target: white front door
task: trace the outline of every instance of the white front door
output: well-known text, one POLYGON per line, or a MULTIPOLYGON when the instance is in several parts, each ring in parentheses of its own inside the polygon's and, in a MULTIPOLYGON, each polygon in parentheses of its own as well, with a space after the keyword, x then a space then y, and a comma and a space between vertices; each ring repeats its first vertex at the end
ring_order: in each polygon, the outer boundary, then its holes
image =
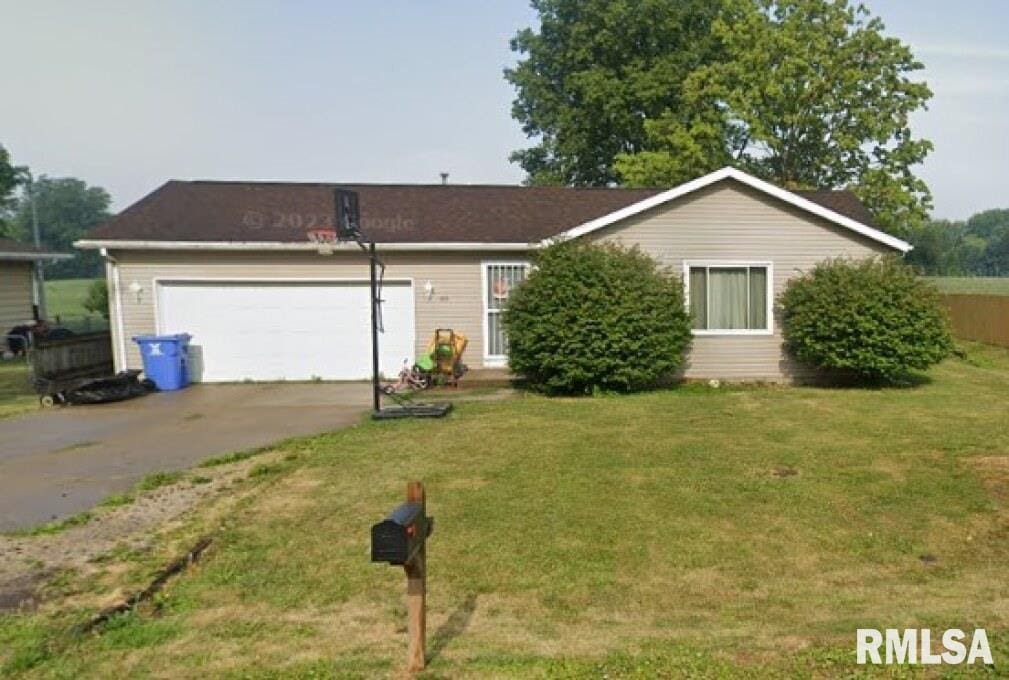
MULTIPOLYGON (((191 348, 193 381, 292 380, 348 380, 371 377, 370 298, 368 282, 296 281, 161 281, 158 285, 158 333, 188 333, 192 335, 191 348)), ((386 281, 382 289, 384 333, 380 334, 380 368, 387 376, 396 374, 405 358, 414 359, 414 299, 410 283, 386 281)))

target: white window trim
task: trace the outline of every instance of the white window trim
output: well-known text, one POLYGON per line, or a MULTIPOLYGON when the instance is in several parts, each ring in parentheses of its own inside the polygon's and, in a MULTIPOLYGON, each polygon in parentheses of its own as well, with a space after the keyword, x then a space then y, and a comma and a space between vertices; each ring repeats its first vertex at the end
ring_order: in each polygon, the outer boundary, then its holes
POLYGON ((692 329, 692 335, 699 336, 772 336, 774 332, 774 323, 773 310, 774 298, 773 294, 774 284, 773 263, 769 261, 729 260, 683 260, 682 265, 682 273, 684 285, 684 303, 689 313, 690 309, 690 279, 689 272, 691 268, 720 268, 762 267, 767 269, 766 316, 768 325, 766 329, 692 329))
POLYGON ((520 266, 525 268, 527 276, 530 269, 530 262, 522 260, 483 260, 481 264, 482 325, 483 343, 483 366, 491 368, 502 368, 507 367, 507 355, 492 355, 489 351, 490 345, 488 291, 489 282, 488 273, 490 266, 520 266))

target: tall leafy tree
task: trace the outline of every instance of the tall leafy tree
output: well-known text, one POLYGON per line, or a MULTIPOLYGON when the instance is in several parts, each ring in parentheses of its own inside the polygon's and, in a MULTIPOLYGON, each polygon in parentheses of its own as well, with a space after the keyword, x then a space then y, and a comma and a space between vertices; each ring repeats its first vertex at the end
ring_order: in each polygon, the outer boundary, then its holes
POLYGON ((1009 209, 992 209, 975 214, 965 221, 932 220, 914 229, 908 236, 915 248, 907 255, 907 261, 927 275, 958 275, 1009 276, 1009 209))
POLYGON ((973 215, 967 220, 966 225, 967 231, 971 234, 987 239, 991 239, 997 237, 1003 233, 1009 231, 1009 209, 990 209, 973 215))
POLYGON ((929 188, 913 171, 933 147, 929 141, 914 137, 909 125, 909 115, 925 107, 931 93, 926 84, 912 78, 922 67, 906 44, 884 34, 885 26, 862 5, 854 6, 847 0, 724 0, 719 17, 711 24, 714 37, 724 47, 719 59, 700 66, 685 80, 682 90, 686 111, 669 111, 646 125, 652 150, 622 152, 615 167, 628 184, 659 185, 694 175, 727 161, 788 188, 852 188, 873 212, 881 226, 903 236, 925 221, 932 204, 929 188))
POLYGON ((0 144, 0 237, 14 235, 9 222, 10 214, 16 203, 15 191, 23 179, 23 169, 13 165, 10 159, 9 152, 0 144))
POLYGON ((1009 276, 1009 230, 999 233, 986 248, 985 266, 988 274, 998 276, 1009 276))
MULTIPOLYGON (((72 278, 88 278, 98 276, 101 271, 101 258, 95 251, 75 251, 72 244, 96 225, 110 217, 109 210, 111 199, 106 190, 100 187, 90 186, 78 178, 51 178, 44 175, 35 180, 33 187, 43 246, 52 251, 77 253, 73 259, 46 266, 46 276, 51 279, 72 278)), ((22 192, 12 219, 15 236, 27 241, 32 233, 32 214, 27 192, 22 192)))
POLYGON ((523 166, 531 183, 551 183, 586 186, 611 184, 619 179, 612 163, 618 154, 640 152, 651 148, 645 122, 683 107, 683 82, 697 68, 716 59, 720 48, 710 28, 719 8, 718 0, 531 0, 540 18, 539 30, 523 29, 511 41, 512 50, 523 56, 516 67, 504 73, 517 90, 512 113, 537 145, 514 153, 511 158, 523 166))

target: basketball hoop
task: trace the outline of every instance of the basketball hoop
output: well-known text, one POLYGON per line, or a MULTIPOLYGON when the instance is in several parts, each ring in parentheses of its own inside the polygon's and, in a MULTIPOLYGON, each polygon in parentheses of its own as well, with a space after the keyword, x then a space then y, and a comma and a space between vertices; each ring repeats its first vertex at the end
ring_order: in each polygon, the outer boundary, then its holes
POLYGON ((319 228, 310 230, 306 232, 309 242, 316 244, 319 253, 323 255, 331 255, 334 250, 334 244, 338 241, 337 230, 332 228, 319 228))

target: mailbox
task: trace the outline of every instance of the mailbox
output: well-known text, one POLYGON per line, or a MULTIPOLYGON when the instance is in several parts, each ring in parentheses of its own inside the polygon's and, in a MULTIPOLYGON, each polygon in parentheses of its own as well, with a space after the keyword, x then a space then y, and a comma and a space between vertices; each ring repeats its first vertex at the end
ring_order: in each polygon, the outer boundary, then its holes
POLYGON ((433 518, 425 515, 422 503, 407 502, 400 505, 383 521, 372 526, 371 534, 372 546, 372 562, 387 562, 393 565, 405 565, 415 557, 433 529, 433 518))

